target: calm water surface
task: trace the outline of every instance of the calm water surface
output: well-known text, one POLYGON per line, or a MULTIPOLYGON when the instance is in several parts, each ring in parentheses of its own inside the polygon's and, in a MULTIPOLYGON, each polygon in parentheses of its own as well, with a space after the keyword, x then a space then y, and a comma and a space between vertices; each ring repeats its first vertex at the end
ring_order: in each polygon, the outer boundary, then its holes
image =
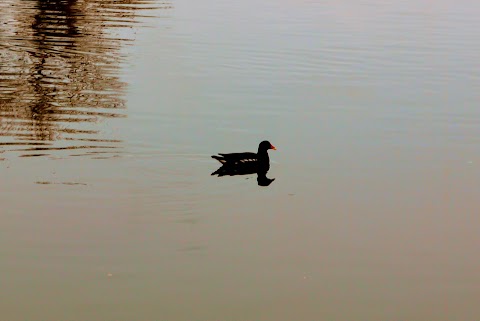
POLYGON ((39 1, 3 0, 0 4, 0 312, 2 320, 179 320, 277 321, 304 320, 416 320, 475 320, 480 318, 480 257, 477 249, 480 242, 480 71, 480 5, 473 1, 330 1, 233 1, 77 0, 39 1), (209 175, 219 167, 209 156, 218 152, 255 151, 260 140, 269 139, 279 150, 270 152, 271 166, 268 177, 276 179, 268 187, 258 186, 255 175, 216 178, 209 175))

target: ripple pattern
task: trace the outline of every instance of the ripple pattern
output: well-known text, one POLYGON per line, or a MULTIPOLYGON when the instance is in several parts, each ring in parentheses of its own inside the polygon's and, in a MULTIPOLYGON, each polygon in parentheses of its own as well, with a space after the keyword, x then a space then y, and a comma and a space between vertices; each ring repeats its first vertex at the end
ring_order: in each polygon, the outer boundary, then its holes
POLYGON ((66 152, 70 155, 78 155, 75 151, 82 150, 81 155, 99 156, 97 154, 117 155, 121 152, 122 140, 112 134, 108 128, 109 120, 126 117, 124 96, 127 84, 120 79, 122 68, 127 60, 122 48, 133 43, 134 37, 130 30, 139 26, 151 16, 167 14, 172 4, 146 0, 103 1, 95 0, 31 1, 5 0, 0 3, 0 110, 0 150, 17 153, 21 156, 46 156, 66 152))

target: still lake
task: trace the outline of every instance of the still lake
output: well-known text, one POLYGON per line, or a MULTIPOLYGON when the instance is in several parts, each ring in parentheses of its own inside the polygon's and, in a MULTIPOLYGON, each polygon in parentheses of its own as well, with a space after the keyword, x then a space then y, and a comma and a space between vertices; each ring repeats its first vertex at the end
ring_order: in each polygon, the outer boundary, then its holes
POLYGON ((0 319, 12 321, 39 320, 97 321, 146 320, 187 321, 293 321, 478 320, 480 316, 480 105, 480 3, 473 1, 288 0, 242 1, 134 0, 112 1, 90 0, 41 1, 1 0, 0 9, 0 319), (266 139, 278 148, 270 153, 270 186, 258 186, 255 175, 216 177, 210 175, 220 164, 209 156, 221 152, 256 151, 259 142, 266 139))

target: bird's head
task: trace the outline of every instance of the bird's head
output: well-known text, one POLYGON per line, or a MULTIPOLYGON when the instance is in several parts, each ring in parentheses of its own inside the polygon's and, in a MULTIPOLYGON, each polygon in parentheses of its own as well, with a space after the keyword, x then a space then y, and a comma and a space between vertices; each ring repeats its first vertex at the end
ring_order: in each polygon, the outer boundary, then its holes
POLYGON ((270 149, 276 150, 276 147, 272 145, 269 141, 262 141, 259 145, 258 151, 266 151, 270 149))

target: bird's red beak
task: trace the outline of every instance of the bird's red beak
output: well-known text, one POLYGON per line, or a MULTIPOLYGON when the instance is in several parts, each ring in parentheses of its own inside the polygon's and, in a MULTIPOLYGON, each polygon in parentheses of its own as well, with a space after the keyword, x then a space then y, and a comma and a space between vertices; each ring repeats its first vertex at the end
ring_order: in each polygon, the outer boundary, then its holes
POLYGON ((272 145, 271 144, 270 149, 276 150, 276 147, 272 145))

